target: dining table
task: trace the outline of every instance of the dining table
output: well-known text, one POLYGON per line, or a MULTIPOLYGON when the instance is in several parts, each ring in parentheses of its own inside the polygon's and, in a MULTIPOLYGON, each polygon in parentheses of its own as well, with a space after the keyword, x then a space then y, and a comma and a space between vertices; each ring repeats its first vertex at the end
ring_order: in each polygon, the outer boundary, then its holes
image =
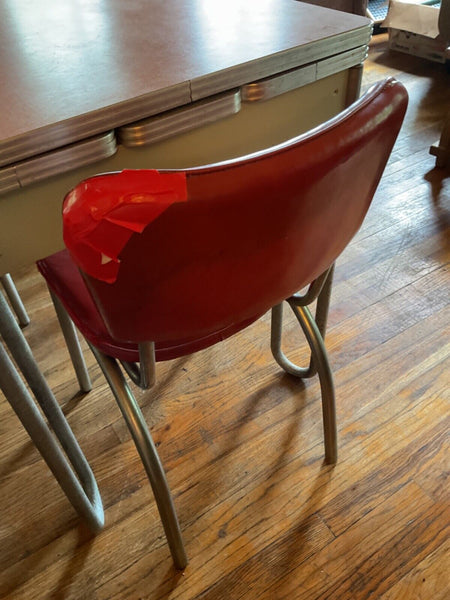
POLYGON ((270 147, 305 132, 337 114, 358 97, 362 68, 372 31, 372 23, 368 18, 291 0, 109 0, 69 0, 41 3, 30 0, 2 0, 0 12, 0 275, 11 272, 63 248, 61 217, 62 199, 78 182, 94 174, 132 168, 182 168, 226 160, 270 147))

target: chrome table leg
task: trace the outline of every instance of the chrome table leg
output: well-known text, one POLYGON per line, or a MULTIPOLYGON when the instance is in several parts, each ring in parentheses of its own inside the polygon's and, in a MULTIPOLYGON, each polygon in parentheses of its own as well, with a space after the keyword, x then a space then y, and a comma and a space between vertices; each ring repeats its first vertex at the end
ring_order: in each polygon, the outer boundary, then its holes
POLYGON ((36 363, 29 347, 3 295, 0 292, 0 333, 13 358, 24 376, 49 422, 51 429, 43 418, 1 342, 0 345, 0 386, 7 400, 17 415, 71 503, 80 515, 85 519, 92 530, 96 532, 103 528, 104 521, 103 506, 94 475, 54 396, 36 363), (57 439, 65 452, 69 461, 59 447, 57 439))

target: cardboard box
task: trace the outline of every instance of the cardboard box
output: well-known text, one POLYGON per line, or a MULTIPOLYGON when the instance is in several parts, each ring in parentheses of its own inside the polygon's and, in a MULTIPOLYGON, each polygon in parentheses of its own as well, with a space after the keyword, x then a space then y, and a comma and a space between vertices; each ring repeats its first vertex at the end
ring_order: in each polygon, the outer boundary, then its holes
POLYGON ((448 43, 440 38, 438 25, 439 13, 439 8, 421 4, 421 0, 391 0, 388 13, 383 25, 389 29, 389 48, 438 62, 443 63, 450 58, 448 43))

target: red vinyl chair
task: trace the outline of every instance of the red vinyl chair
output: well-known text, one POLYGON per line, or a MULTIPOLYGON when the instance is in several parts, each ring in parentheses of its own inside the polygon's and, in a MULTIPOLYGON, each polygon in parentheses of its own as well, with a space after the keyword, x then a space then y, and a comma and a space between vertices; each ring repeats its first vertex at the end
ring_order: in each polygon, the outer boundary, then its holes
POLYGON ((119 365, 141 388, 149 388, 154 381, 155 361, 168 360, 208 347, 240 331, 272 308, 272 351, 279 364, 291 374, 307 378, 318 372, 322 394, 326 462, 334 463, 337 458, 335 403, 332 377, 323 341, 334 262, 362 224, 402 123, 407 104, 407 92, 401 84, 391 79, 379 84, 341 114, 312 131, 260 152, 218 164, 177 171, 127 171, 96 176, 79 184, 64 200, 63 216, 66 250, 38 262, 38 267, 47 282, 63 324, 67 322, 63 308, 87 340, 110 385, 135 442, 150 480, 176 568, 184 568, 187 562, 180 529, 163 468, 141 412, 119 365), (286 300, 296 315, 312 351, 310 367, 301 368, 291 363, 281 351, 281 304, 286 300), (306 306, 317 299, 315 319, 306 306), (308 285, 306 293, 297 293, 308 285))

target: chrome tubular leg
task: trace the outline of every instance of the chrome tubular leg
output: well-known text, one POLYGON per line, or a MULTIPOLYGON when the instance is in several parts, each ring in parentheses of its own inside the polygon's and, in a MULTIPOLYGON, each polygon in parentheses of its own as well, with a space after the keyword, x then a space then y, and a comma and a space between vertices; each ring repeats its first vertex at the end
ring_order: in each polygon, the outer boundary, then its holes
POLYGON ((281 303, 272 308, 271 321, 271 348, 272 354, 277 363, 288 373, 297 377, 302 378, 309 377, 310 368, 303 368, 298 366, 293 363, 286 357, 281 348, 282 330, 283 304, 281 303))
POLYGON ((66 311, 58 297, 50 290, 49 290, 55 309, 56 314, 65 340, 78 381, 81 391, 88 392, 92 389, 92 385, 85 362, 75 326, 66 311))
POLYGON ((335 266, 333 264, 330 268, 326 279, 317 300, 317 304, 315 316, 315 320, 318 326, 322 339, 325 339, 326 330, 332 287, 335 266))
POLYGON ((163 467, 139 406, 131 391, 117 362, 112 358, 104 354, 92 346, 90 346, 112 390, 124 418, 134 441, 148 476, 155 498, 174 563, 177 569, 184 569, 188 562, 184 547, 179 524, 172 498, 163 467))
POLYGON ((133 383, 144 390, 151 388, 155 382, 155 370, 156 366, 155 353, 155 346, 154 342, 143 342, 139 344, 139 363, 130 362, 122 360, 119 361, 124 370, 133 383))
POLYGON ((139 344, 139 356, 141 371, 141 376, 139 386, 143 389, 150 389, 155 383, 156 375, 155 342, 145 342, 139 344))
MULTIPOLYGON (((315 314, 315 322, 321 335, 322 341, 325 340, 326 331, 331 294, 335 265, 333 264, 330 268, 321 290, 317 298, 317 302, 315 314)), ((313 376, 317 373, 317 369, 314 363, 312 353, 309 368, 309 376, 313 376)))
POLYGON ((7 399, 54 475, 69 500, 80 515, 86 520, 92 531, 96 532, 102 529, 104 522, 103 506, 95 478, 58 404, 34 360, 30 349, 11 312, 2 294, 0 294, 0 333, 39 403, 55 435, 65 452, 77 475, 72 470, 47 424, 41 415, 2 344, 0 342, 0 386, 7 399))
POLYGON ((7 295, 13 309, 16 314, 20 324, 23 327, 29 324, 30 320, 19 294, 9 273, 0 276, 1 282, 7 295))
MULTIPOLYGON (((314 356, 311 352, 310 362, 308 367, 300 367, 292 362, 286 357, 281 348, 282 334, 282 325, 283 305, 280 304, 272 308, 271 331, 271 349, 275 360, 286 372, 300 378, 309 378, 315 375, 317 371, 314 361, 314 356)), ((325 338, 326 329, 333 277, 334 269, 334 264, 328 271, 318 294, 315 316, 315 320, 322 338, 325 338)), ((305 305, 313 301, 315 297, 308 298, 309 294, 302 297, 297 295, 293 296, 288 302, 291 307, 305 305)))
POLYGON ((324 343, 318 327, 308 308, 299 306, 291 306, 300 324, 306 337, 312 352, 314 363, 318 372, 321 389, 324 434, 325 454, 326 463, 333 464, 337 462, 337 431, 336 420, 335 397, 333 379, 324 343))

